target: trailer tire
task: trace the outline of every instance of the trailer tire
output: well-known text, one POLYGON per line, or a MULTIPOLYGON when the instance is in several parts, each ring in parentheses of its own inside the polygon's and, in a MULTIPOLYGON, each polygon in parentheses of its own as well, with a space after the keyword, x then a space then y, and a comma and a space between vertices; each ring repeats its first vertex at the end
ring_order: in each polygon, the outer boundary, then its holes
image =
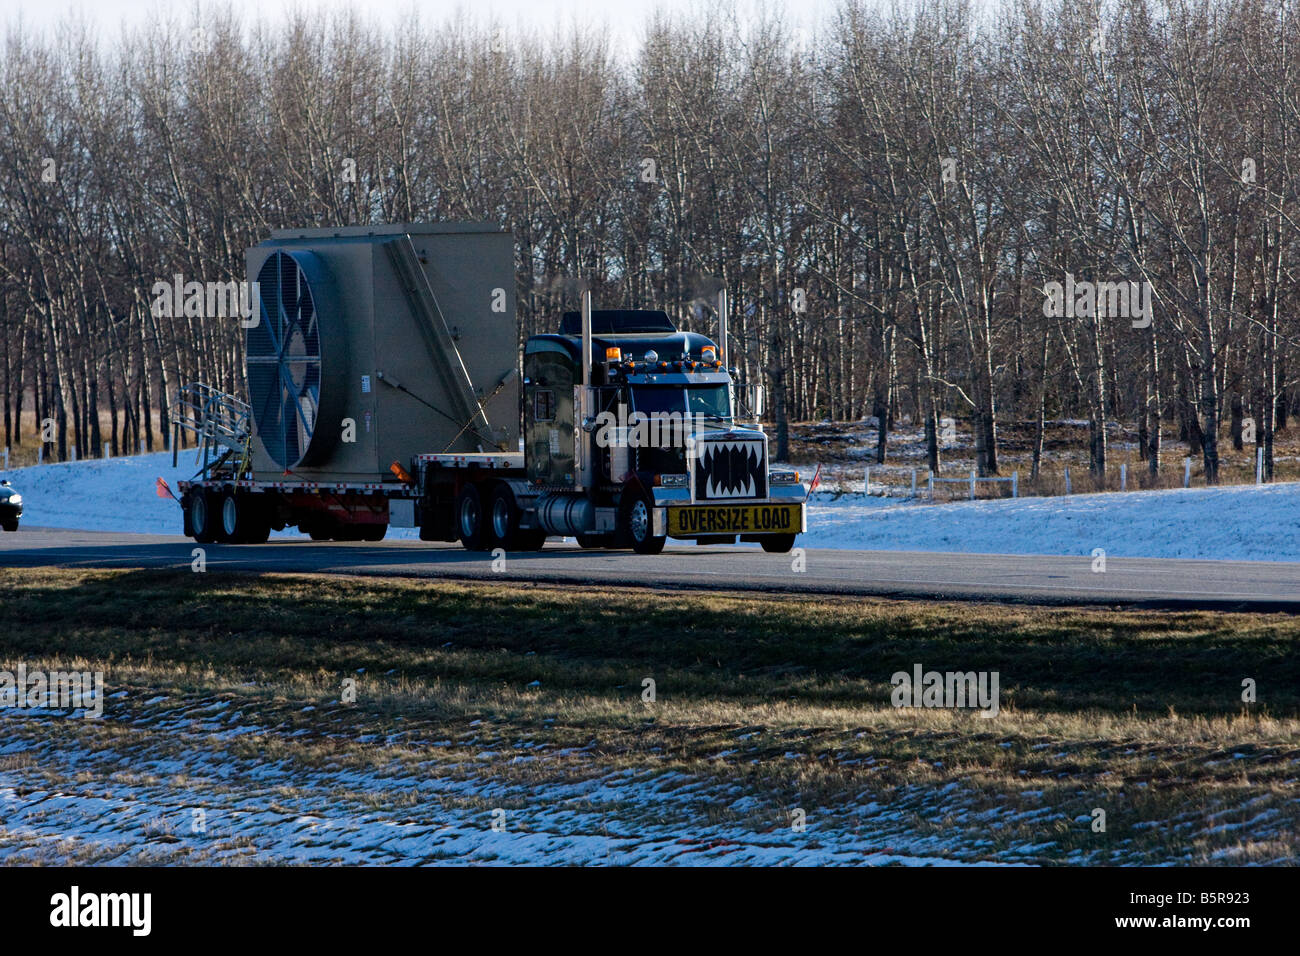
POLYGON ((653 527, 653 504, 643 492, 628 489, 624 493, 620 504, 618 516, 618 526, 621 537, 636 553, 650 555, 662 553, 666 542, 666 536, 656 536, 652 533, 653 527))
POLYGON ((761 546, 766 553, 789 553, 793 548, 796 538, 796 534, 778 534, 774 535, 768 535, 761 538, 761 546))
POLYGON ((362 533, 362 540, 369 542, 378 542, 383 540, 386 535, 388 528, 388 524, 371 524, 364 526, 362 533))
POLYGON ((192 491, 187 501, 188 521, 192 536, 196 542, 203 544, 211 543, 217 540, 217 522, 212 497, 203 490, 192 491))
POLYGON ((481 494, 477 486, 467 483, 457 497, 455 513, 458 537, 465 550, 476 551, 488 550, 492 545, 481 494))
POLYGON ((221 497, 219 532, 221 540, 234 544, 253 544, 264 543, 269 537, 270 525, 263 503, 257 496, 231 489, 221 497))

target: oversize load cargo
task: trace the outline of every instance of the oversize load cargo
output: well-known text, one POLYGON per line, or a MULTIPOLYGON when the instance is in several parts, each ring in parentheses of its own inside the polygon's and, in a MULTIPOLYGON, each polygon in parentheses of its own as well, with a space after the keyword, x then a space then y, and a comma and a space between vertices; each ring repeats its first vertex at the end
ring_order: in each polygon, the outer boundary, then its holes
POLYGON ((258 282, 260 322, 247 332, 247 373, 254 425, 253 470, 259 480, 282 476, 313 481, 394 481, 388 465, 426 453, 518 452, 519 394, 513 236, 488 223, 445 223, 280 231, 246 253, 249 280, 258 282))

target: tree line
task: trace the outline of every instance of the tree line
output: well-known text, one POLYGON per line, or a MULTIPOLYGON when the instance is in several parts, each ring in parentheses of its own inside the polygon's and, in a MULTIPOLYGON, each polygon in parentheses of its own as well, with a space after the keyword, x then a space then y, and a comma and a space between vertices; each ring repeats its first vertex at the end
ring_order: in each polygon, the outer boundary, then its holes
POLYGON ((279 227, 461 219, 499 222, 517 237, 521 335, 550 330, 587 286, 600 306, 663 307, 688 329, 712 331, 717 291, 729 292, 733 362, 747 381, 767 384, 779 458, 786 457, 788 421, 879 419, 877 459, 885 462, 892 428, 923 423, 931 467, 940 471, 940 419, 969 421, 980 473, 997 474, 1000 424, 1033 425, 1036 471, 1049 418, 1086 419, 1093 474, 1106 476, 1109 421, 1133 422, 1150 475, 1159 473, 1162 435, 1189 442, 1216 482, 1222 441, 1258 441, 1271 476, 1274 436, 1296 412, 1298 201, 1291 153, 1300 139, 1300 30, 1287 0, 1010 0, 992 8, 955 0, 922 0, 906 7, 847 0, 810 34, 795 32, 776 14, 745 20, 721 7, 678 18, 650 15, 637 50, 620 58, 606 35, 578 28, 544 38, 462 18, 386 31, 349 12, 250 22, 219 6, 105 39, 74 19, 50 35, 9 26, 0 73, 0 324, 5 445, 42 442, 49 457, 152 450, 177 388, 193 380, 242 393, 242 328, 228 317, 154 314, 152 290, 158 281, 243 279, 243 250, 279 227))

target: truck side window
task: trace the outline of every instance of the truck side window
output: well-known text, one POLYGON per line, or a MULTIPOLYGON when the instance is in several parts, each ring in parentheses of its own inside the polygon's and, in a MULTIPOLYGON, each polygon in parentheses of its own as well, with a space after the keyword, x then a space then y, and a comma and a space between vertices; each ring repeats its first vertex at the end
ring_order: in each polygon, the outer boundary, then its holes
POLYGON ((537 389, 534 393, 534 421, 545 422, 553 421, 555 412, 555 396, 553 391, 549 389, 537 389))

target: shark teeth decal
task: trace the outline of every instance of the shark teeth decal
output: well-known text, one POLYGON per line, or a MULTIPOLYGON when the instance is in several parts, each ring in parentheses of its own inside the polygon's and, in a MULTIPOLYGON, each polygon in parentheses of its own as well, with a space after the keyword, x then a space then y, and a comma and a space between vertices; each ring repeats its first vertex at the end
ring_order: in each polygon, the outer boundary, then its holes
POLYGON ((695 465, 695 495, 698 500, 706 500, 766 497, 766 476, 763 441, 750 440, 702 441, 695 465))

